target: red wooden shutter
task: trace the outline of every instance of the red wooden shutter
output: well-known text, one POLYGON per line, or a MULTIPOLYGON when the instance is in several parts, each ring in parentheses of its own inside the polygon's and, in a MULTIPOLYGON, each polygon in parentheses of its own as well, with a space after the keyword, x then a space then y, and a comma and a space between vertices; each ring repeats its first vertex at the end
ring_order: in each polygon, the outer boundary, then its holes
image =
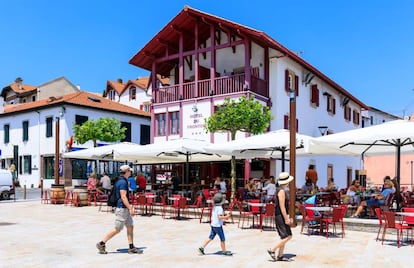
POLYGON ((288 115, 284 115, 284 129, 289 129, 289 116, 288 115))
POLYGON ((289 71, 287 68, 285 71, 285 91, 288 92, 290 91, 289 86, 289 71))
POLYGON ((333 103, 332 101, 333 106, 332 109, 332 113, 335 114, 336 112, 336 99, 334 98, 332 99, 333 103))
POLYGON ((299 78, 296 74, 295 76, 294 87, 295 87, 296 97, 299 96, 299 78))

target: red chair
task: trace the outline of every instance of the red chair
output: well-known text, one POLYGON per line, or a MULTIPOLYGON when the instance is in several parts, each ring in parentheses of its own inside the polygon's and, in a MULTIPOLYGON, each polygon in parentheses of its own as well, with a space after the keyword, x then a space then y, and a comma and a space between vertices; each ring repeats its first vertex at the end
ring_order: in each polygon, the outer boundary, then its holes
POLYGON ((138 195, 135 200, 133 204, 134 210, 134 215, 138 215, 138 211, 141 210, 141 215, 144 215, 145 213, 146 202, 146 198, 145 195, 138 195))
POLYGON ((201 205, 202 201, 202 197, 200 194, 196 199, 194 203, 190 205, 186 206, 189 208, 187 209, 193 209, 194 215, 195 217, 196 215, 198 210, 202 208, 201 205))
MULTIPOLYGON (((245 219, 247 218, 247 223, 249 223, 251 217, 254 224, 254 217, 259 216, 260 212, 260 207, 258 206, 248 206, 248 211, 244 211, 243 207, 241 205, 240 216, 238 226, 240 229, 240 221, 241 223, 241 228, 243 228, 245 219)), ((249 203, 260 203, 260 200, 258 199, 253 199, 249 200, 249 203)))
POLYGON ((379 208, 375 208, 375 213, 379 221, 379 227, 376 240, 377 242, 379 238, 379 235, 381 231, 385 224, 384 219, 383 221, 383 216, 381 212, 381 209, 379 208))
POLYGON ((155 197, 154 193, 150 192, 146 192, 148 193, 145 193, 146 202, 145 206, 147 207, 145 208, 148 216, 151 216, 153 212, 153 208, 154 198, 155 197))
POLYGON ((273 203, 266 203, 265 210, 265 212, 260 215, 260 228, 262 232, 263 230, 263 221, 266 221, 270 219, 270 223, 268 226, 276 228, 275 221, 275 204, 273 203))
POLYGON ((397 243, 398 249, 400 246, 400 238, 402 238, 403 234, 403 230, 411 230, 412 233, 412 228, 411 226, 403 225, 402 223, 396 222, 395 216, 395 212, 391 211, 383 211, 384 216, 385 220, 385 224, 384 226, 382 240, 382 244, 383 244, 385 237, 387 229, 395 229, 397 232, 397 243))
MULTIPOLYGON (((333 226, 333 234, 336 234, 336 223, 340 223, 341 221, 341 217, 343 209, 340 207, 333 207, 332 217, 323 218, 322 217, 321 222, 325 224, 326 228, 326 236, 328 239, 329 233, 329 225, 332 224, 333 226)), ((342 239, 344 236, 344 231, 342 228, 342 239)), ((342 223, 342 227, 343 229, 343 225, 342 223)))
POLYGON ((70 206, 73 202, 73 190, 69 189, 65 189, 65 195, 64 204, 65 206, 69 204, 70 206))
POLYGON ((312 204, 305 204, 305 207, 304 205, 305 210, 307 226, 308 235, 310 235, 310 230, 313 229, 317 228, 321 228, 321 216, 315 214, 314 210, 308 209, 305 208, 310 207, 314 207, 314 205, 312 204))
POLYGON ((187 215, 189 218, 189 213, 187 205, 187 198, 185 197, 180 197, 178 200, 176 205, 174 205, 174 217, 176 220, 181 218, 181 216, 187 209, 187 215))
POLYGON ((203 215, 204 217, 204 212, 206 212, 208 213, 210 222, 211 222, 211 216, 213 204, 213 200, 212 198, 208 198, 210 199, 206 200, 206 204, 203 206, 202 207, 200 215, 200 220, 199 218, 200 223, 202 223, 203 215))
MULTIPOLYGON (((414 225, 414 216, 404 216, 404 222, 409 225, 414 225)), ((403 207, 402 210, 402 212, 408 212, 413 213, 414 211, 414 207, 403 207)))
POLYGON ((50 200, 50 190, 48 189, 44 189, 42 190, 41 199, 41 203, 44 204, 49 204, 50 200))
POLYGON ((153 202, 152 206, 159 207, 160 209, 163 220, 165 217, 165 213, 167 205, 166 200, 167 196, 166 195, 162 195, 160 198, 160 202, 153 202))

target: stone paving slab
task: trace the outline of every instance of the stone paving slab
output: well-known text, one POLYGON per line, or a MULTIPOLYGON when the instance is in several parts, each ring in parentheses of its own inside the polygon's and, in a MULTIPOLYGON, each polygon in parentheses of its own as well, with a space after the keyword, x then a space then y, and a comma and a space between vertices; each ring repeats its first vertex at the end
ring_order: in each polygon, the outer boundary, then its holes
POLYGON ((292 262, 273 262, 265 251, 279 239, 275 231, 260 231, 256 229, 241 229, 237 227, 237 216, 235 224, 226 224, 224 228, 228 249, 234 252, 233 257, 221 256, 218 238, 208 245, 205 256, 199 255, 197 249, 208 236, 210 227, 207 223, 200 224, 198 219, 179 221, 172 219, 163 219, 159 216, 135 216, 135 245, 145 251, 140 255, 132 255, 125 253, 127 248, 126 231, 124 230, 107 243, 108 255, 99 255, 94 245, 113 227, 114 217, 113 213, 99 212, 97 207, 73 207, 61 205, 42 204, 38 200, 22 202, 0 202, 0 234, 1 238, 0 267, 196 267, 357 267, 411 267, 414 248, 405 242, 400 249, 396 247, 396 233, 389 234, 383 245, 375 240, 376 232, 371 232, 347 230, 345 238, 335 237, 326 238, 325 236, 300 234, 300 226, 293 229, 294 237, 288 244, 285 252, 286 256, 295 256, 292 262))

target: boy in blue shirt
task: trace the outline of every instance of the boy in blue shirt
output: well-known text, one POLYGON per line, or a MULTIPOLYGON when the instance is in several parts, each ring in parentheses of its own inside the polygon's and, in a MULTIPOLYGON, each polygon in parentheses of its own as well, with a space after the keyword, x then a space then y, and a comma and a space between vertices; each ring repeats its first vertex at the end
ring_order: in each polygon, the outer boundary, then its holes
POLYGON ((221 242, 221 246, 222 254, 226 256, 231 256, 232 254, 231 252, 226 250, 224 232, 222 227, 223 225, 223 221, 228 219, 232 216, 229 214, 225 215, 222 205, 226 203, 225 196, 219 192, 214 195, 214 206, 212 210, 211 221, 211 229, 209 237, 203 244, 199 249, 199 252, 204 255, 205 254, 204 249, 215 237, 217 234, 219 237, 221 242))

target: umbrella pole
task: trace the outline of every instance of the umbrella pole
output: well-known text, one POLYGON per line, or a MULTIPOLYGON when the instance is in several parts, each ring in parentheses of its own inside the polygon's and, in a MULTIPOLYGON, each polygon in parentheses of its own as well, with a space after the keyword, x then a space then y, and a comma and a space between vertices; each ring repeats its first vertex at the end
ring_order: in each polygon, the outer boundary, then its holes
POLYGON ((400 209, 400 201, 398 197, 400 192, 400 174, 401 156, 401 144, 400 139, 397 139, 397 143, 398 145, 396 149, 396 157, 397 161, 396 166, 397 185, 396 192, 399 193, 395 196, 397 196, 396 200, 397 206, 397 211, 401 210, 400 209))

